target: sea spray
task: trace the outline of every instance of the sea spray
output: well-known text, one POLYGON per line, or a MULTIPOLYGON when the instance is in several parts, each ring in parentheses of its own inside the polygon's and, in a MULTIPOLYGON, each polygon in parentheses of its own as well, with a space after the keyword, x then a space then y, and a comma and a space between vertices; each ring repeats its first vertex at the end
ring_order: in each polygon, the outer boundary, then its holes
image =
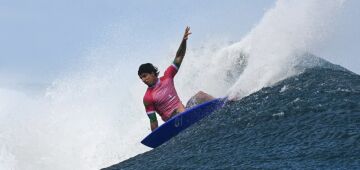
POLYGON ((303 59, 300 57, 304 53, 310 52, 326 39, 330 34, 336 17, 344 2, 340 0, 331 1, 324 3, 318 0, 296 1, 280 1, 276 2, 275 6, 267 12, 261 20, 250 32, 250 33, 239 42, 235 44, 236 48, 241 49, 249 56, 247 65, 243 73, 239 77, 236 83, 230 88, 229 93, 230 98, 240 98, 250 94, 262 88, 273 84, 285 78, 300 73, 294 67, 303 59))
MULTIPOLYGON (((157 65, 162 72, 173 60, 176 49, 172 51, 170 55, 158 54, 160 55, 149 54, 146 48, 139 51, 129 49, 138 49, 126 43, 109 40, 103 47, 91 48, 89 54, 85 54, 82 63, 73 70, 67 72, 52 83, 47 89, 45 94, 36 97, 28 95, 18 91, 1 90, 0 99, 0 159, 1 167, 7 167, 21 169, 97 169, 126 159, 149 150, 138 142, 150 131, 148 121, 142 103, 142 98, 146 88, 138 78, 136 72, 139 64, 146 62, 152 62, 157 65), (119 48, 115 45, 124 46, 119 48)), ((245 37, 240 42, 232 44, 223 42, 204 44, 205 48, 197 49, 188 48, 187 54, 178 74, 175 79, 177 89, 184 102, 200 89, 217 97, 222 97, 228 92, 231 97, 242 97, 287 77, 298 73, 293 67, 298 59, 294 54, 311 51, 320 42, 327 37, 327 29, 331 27, 330 19, 341 5, 341 1, 331 1, 324 3, 317 1, 278 1, 274 7, 270 9, 256 27, 245 37)), ((125 33, 119 29, 118 33, 110 33, 113 39, 121 40, 125 33)), ((131 44, 140 46, 138 41, 131 44)))

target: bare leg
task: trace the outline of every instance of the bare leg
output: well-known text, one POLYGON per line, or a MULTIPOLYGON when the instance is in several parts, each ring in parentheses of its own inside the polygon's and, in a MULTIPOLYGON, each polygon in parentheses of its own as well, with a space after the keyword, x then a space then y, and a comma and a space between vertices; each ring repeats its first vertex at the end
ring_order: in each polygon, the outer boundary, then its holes
POLYGON ((202 91, 199 91, 199 92, 189 99, 189 100, 186 105, 186 109, 190 108, 197 105, 213 99, 214 99, 214 97, 202 91))

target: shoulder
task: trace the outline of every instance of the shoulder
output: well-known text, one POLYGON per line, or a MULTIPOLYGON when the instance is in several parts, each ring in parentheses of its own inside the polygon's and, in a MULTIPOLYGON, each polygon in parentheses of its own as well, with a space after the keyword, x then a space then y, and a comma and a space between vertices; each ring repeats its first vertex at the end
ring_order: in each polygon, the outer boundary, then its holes
POLYGON ((148 88, 147 91, 146 91, 144 96, 143 99, 144 103, 145 101, 148 102, 152 102, 152 96, 151 92, 152 90, 148 88))
POLYGON ((173 64, 169 66, 164 73, 164 77, 168 77, 173 78, 176 74, 178 70, 178 67, 174 64, 173 64))

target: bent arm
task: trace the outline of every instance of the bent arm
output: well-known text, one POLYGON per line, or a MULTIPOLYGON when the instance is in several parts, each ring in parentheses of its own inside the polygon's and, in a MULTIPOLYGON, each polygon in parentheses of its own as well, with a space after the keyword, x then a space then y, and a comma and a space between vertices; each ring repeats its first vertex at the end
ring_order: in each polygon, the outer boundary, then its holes
POLYGON ((148 116, 150 120, 150 126, 152 131, 156 129, 158 126, 158 124, 156 114, 155 108, 153 102, 153 97, 152 99, 151 95, 149 91, 147 91, 144 97, 143 102, 145 107, 146 113, 148 116))
POLYGON ((186 27, 184 35, 181 43, 179 48, 177 52, 174 60, 174 64, 179 68, 185 55, 186 51, 186 44, 188 37, 191 33, 190 31, 190 27, 186 27))

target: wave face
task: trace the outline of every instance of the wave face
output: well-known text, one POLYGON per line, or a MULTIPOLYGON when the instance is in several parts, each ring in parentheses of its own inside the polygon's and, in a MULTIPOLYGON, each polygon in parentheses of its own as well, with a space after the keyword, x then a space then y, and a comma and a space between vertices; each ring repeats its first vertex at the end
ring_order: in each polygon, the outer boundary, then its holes
POLYGON ((263 88, 259 91, 239 100, 227 104, 225 108, 218 111, 194 125, 165 144, 155 149, 105 169, 111 170, 120 169, 241 169, 319 169, 355 169, 360 166, 360 105, 360 76, 334 65, 324 62, 324 66, 308 68, 302 73, 279 82, 270 87, 263 88))

